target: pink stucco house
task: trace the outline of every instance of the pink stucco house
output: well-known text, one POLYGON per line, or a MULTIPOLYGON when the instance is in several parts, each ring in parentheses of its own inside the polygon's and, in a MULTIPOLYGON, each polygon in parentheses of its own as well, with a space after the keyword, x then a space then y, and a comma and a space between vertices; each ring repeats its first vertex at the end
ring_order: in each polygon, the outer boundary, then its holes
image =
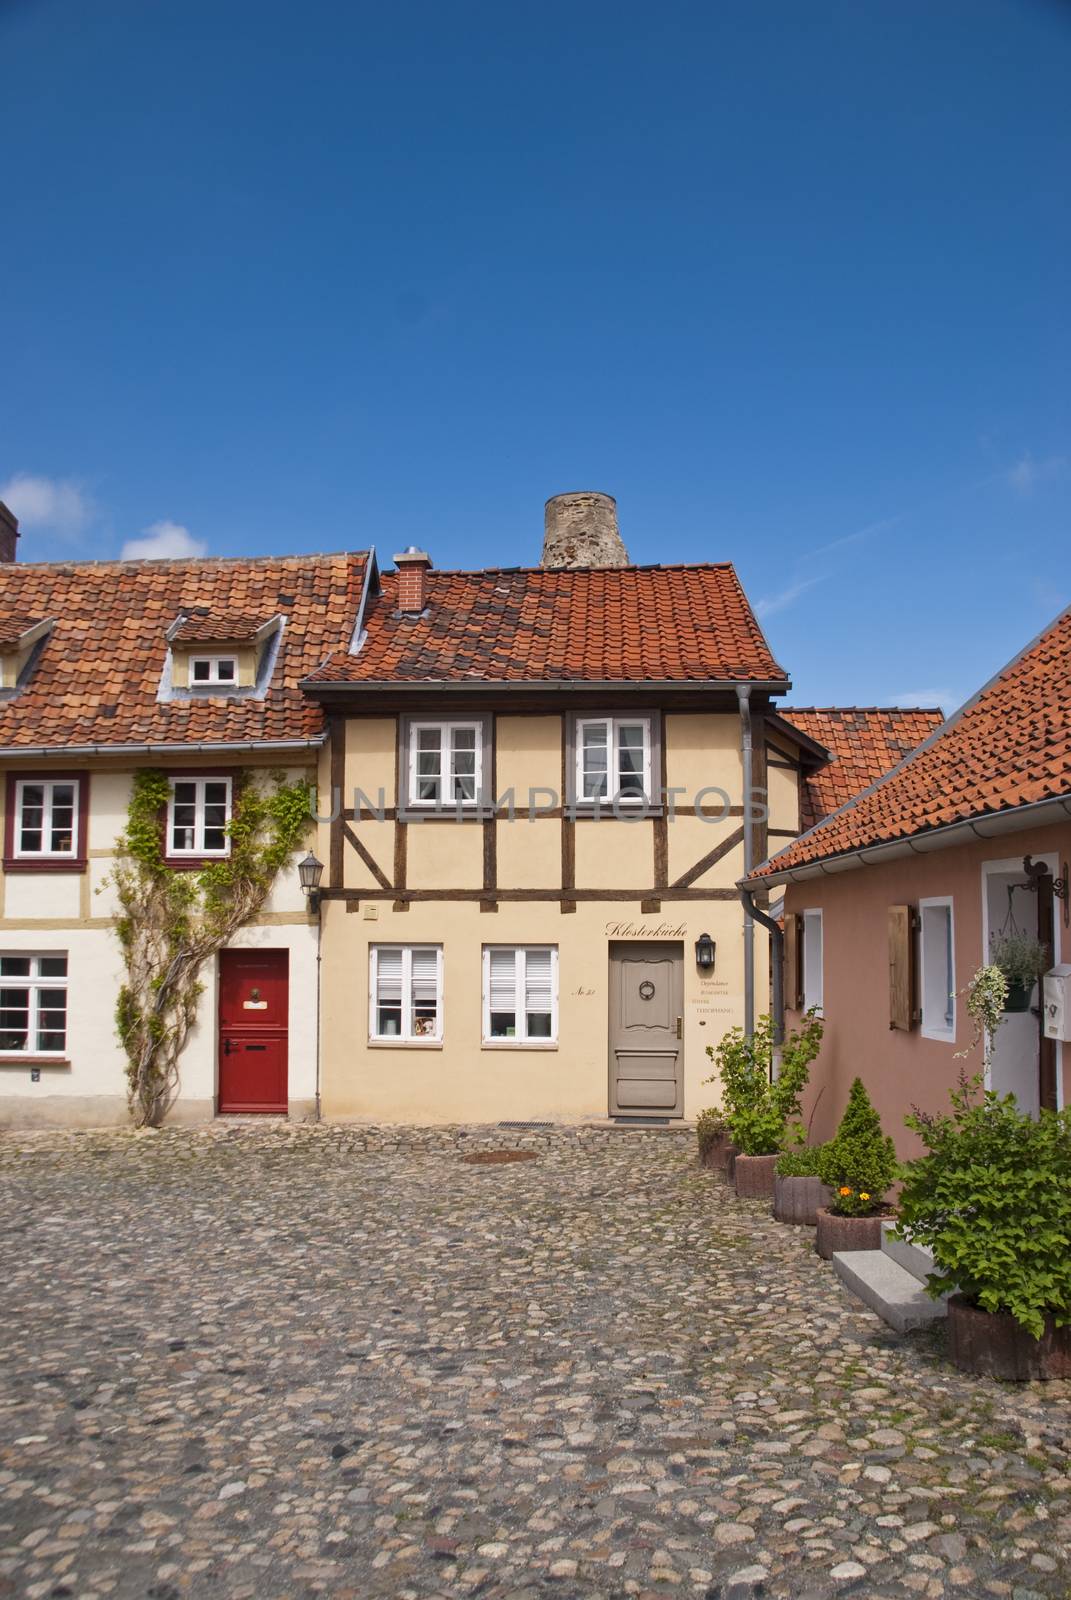
MULTIPOLYGON (((816 1141, 832 1135, 854 1076, 861 1075, 902 1155, 914 1154, 918 1144, 903 1126, 911 1106, 941 1111, 961 1069, 981 1062, 956 1059, 974 1035, 963 1002, 964 985, 988 958, 991 937, 1005 929, 1035 934, 1049 947, 1053 964, 1071 960, 1068 881, 1071 852, 1071 608, 1067 609, 957 712, 883 777, 811 828, 743 880, 741 887, 783 954, 783 991, 773 999, 789 1027, 812 1005, 822 1008, 826 1032, 805 1105, 816 1141), (783 934, 768 910, 783 890, 783 934)), ((1046 1036, 1037 986, 1027 1010, 1008 1014, 995 1037, 988 1080, 1032 1111, 1071 1104, 1071 1046, 1046 1036)))

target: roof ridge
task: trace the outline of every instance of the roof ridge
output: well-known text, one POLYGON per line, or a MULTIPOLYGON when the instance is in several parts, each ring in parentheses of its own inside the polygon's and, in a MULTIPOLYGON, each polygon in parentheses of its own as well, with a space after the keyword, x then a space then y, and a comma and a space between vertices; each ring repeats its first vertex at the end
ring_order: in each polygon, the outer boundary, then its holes
MULTIPOLYGON (((546 567, 539 564, 474 568, 431 567, 429 577, 457 576, 471 577, 507 575, 589 573, 621 573, 718 570, 733 570, 733 562, 727 559, 719 561, 658 563, 631 563, 625 566, 593 565, 562 567, 546 567)), ((397 570, 389 567, 383 576, 397 577, 397 570)))
POLYGON ((125 559, 118 558, 80 560, 60 559, 54 561, 18 562, 0 564, 0 572, 57 571, 66 568, 120 568, 127 570, 138 568, 177 567, 184 566, 192 568, 224 565, 229 563, 250 566, 358 557, 369 558, 370 548, 365 549, 312 552, 295 552, 282 555, 175 557, 157 557, 125 559))

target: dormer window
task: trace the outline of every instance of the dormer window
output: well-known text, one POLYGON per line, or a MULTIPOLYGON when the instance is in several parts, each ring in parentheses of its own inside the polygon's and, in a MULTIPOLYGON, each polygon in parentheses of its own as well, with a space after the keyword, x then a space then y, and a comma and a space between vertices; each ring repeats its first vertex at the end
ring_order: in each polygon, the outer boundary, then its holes
POLYGON ((191 687, 199 684, 210 685, 228 685, 238 683, 238 667, 237 658, 232 655, 191 656, 189 667, 191 687))
POLYGON ((232 810, 232 780, 227 777, 175 777, 170 778, 171 793, 167 817, 167 853, 170 858, 192 860, 227 857, 230 852, 230 840, 227 830, 232 810))

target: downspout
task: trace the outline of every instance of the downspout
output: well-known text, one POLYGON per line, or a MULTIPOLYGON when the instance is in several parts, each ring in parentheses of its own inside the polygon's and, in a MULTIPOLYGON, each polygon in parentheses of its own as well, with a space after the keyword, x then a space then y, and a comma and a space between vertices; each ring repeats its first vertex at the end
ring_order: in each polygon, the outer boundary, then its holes
POLYGON ((785 1007, 784 990, 784 935, 782 927, 754 903, 754 891, 742 887, 738 893, 748 915, 767 929, 771 939, 771 993, 773 1054, 772 1061, 772 1077, 776 1080, 780 1072, 781 1049, 784 1039, 785 1007))
MULTIPOLYGON (((743 781, 743 820, 744 876, 749 877, 754 865, 753 852, 754 848, 752 806, 753 752, 749 686, 737 685, 737 694, 741 725, 742 777, 743 781)), ((744 1032, 750 1038, 754 1031, 754 910, 749 897, 743 900, 744 910, 743 936, 744 940, 744 1032)))
POLYGON ((322 936, 323 914, 322 904, 317 904, 316 949, 316 999, 315 1022, 315 1120, 318 1124, 322 1119, 321 1096, 321 996, 322 968, 322 936))

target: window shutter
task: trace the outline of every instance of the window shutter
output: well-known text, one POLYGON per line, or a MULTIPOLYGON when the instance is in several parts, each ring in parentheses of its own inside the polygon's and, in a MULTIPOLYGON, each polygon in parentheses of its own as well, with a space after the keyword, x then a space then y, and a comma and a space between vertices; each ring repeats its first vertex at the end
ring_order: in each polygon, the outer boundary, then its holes
POLYGON ((527 951, 526 964, 526 1011, 534 1013, 550 1013, 552 1008, 552 955, 550 949, 536 949, 527 951))
POLYGON ((515 952, 511 950, 492 950, 490 954, 489 997, 489 1008, 491 1012, 514 1012, 516 1008, 515 952))
POLYGON ((434 948, 419 948, 412 949, 412 997, 414 1005, 421 1004, 434 1004, 437 1000, 438 978, 438 950, 434 948))
POLYGON ((890 1029, 909 1031, 916 1021, 915 940, 917 925, 917 916, 913 906, 895 905, 888 908, 888 920, 890 1029))
POLYGON ((784 977, 785 1003, 791 1010, 802 1010, 803 988, 801 921, 799 914, 786 912, 784 918, 784 977))
POLYGON ((400 1005, 402 996, 402 984, 403 952, 401 948, 382 947, 376 951, 376 1000, 381 1005, 400 1005))

